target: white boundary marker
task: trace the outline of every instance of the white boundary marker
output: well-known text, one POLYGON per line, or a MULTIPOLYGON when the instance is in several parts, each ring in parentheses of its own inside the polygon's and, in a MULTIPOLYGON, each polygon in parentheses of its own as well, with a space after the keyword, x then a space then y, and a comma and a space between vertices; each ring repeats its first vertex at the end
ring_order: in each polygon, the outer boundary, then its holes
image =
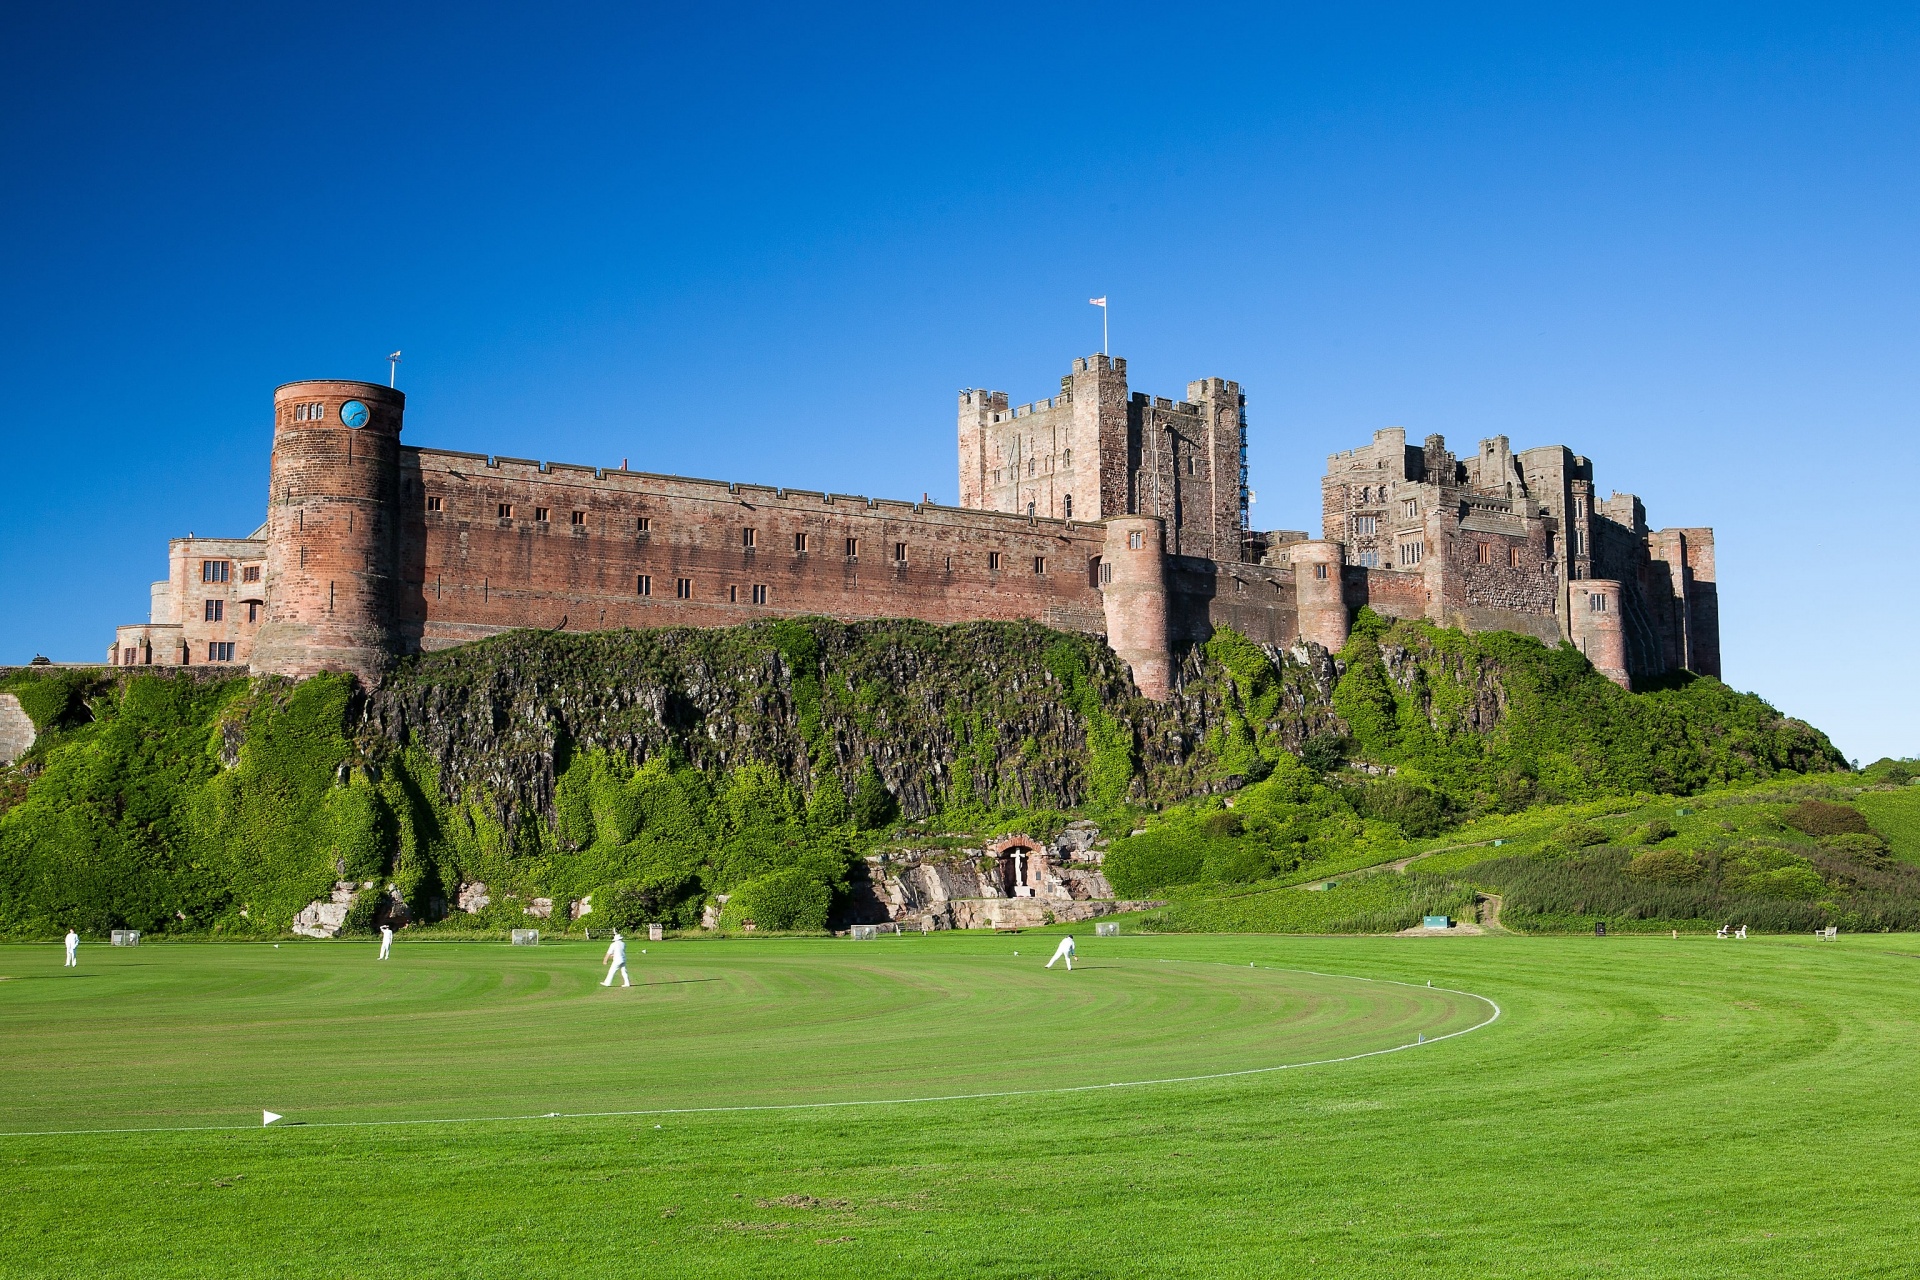
MULTIPOLYGON (((919 1097, 774 1104, 745 1104, 566 1113, 547 1113, 418 1119, 294 1122, 294 1129, 391 1127, 520 1122, 547 1119, 635 1118, 677 1115, 796 1111, 893 1106, 1087 1093, 1104 1090, 1198 1083, 1351 1062, 1434 1045, 1491 1026, 1504 1012, 1492 998, 1468 991, 1390 979, 1380 979, 1268 966, 1265 971, 1302 974, 1338 980, 1392 985, 1457 994, 1484 1003, 1493 1011, 1482 1021, 1456 1031, 1384 1048, 1345 1056, 1203 1074, 1109 1083, 919 1097)), ((260 1125, 200 1125, 192 1126, 0 1132, 0 1138, 259 1131, 260 1125)), ((1214 965, 1237 968, 1237 963, 1161 958, 1157 963, 1214 965)))

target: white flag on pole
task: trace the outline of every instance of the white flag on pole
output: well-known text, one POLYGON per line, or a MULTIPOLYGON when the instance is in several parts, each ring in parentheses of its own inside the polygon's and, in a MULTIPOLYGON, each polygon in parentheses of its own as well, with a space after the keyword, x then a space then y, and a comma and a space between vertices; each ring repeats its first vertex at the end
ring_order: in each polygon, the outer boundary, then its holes
POLYGON ((1107 305, 1107 298, 1104 296, 1089 299, 1089 304, 1104 307, 1107 305))
POLYGON ((280 1113, 276 1113, 269 1110, 263 1110, 263 1128, 284 1117, 280 1113))

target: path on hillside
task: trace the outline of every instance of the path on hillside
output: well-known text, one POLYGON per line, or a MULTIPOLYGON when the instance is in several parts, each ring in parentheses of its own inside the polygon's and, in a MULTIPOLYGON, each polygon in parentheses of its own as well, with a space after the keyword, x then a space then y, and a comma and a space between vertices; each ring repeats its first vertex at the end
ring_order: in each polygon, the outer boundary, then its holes
POLYGON ((1495 839, 1490 839, 1435 848, 1392 861, 1330 874, 1312 882, 1288 887, 1296 890, 1309 891, 1323 891, 1330 882, 1337 882, 1340 878, 1388 870, 1404 873, 1408 866, 1417 861, 1442 853, 1471 848, 1491 846, 1495 839))
POLYGON ((1484 932, 1496 934, 1508 934, 1512 932, 1500 923, 1500 913, 1503 904, 1501 894, 1483 893, 1478 895, 1480 901, 1487 904, 1487 910, 1479 922, 1484 932))

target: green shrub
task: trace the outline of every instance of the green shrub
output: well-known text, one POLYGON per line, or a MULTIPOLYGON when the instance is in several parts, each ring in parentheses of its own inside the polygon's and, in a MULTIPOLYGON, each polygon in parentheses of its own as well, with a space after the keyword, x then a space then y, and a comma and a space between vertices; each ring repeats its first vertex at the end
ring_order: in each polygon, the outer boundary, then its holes
POLYGON ((1693 883, 1704 876, 1707 869, 1690 854, 1681 850, 1657 850, 1636 856, 1627 866, 1628 873, 1646 879, 1667 884, 1682 884, 1693 883))
POLYGON ((1126 898, 1141 898, 1168 886, 1188 884, 1204 879, 1209 842, 1198 833, 1171 826, 1157 826, 1137 835, 1115 840, 1101 868, 1117 893, 1126 898))
POLYGON ((1655 845, 1671 838, 1676 834, 1675 828, 1669 823, 1663 820, 1653 820, 1643 825, 1638 831, 1638 843, 1645 845, 1655 845))
POLYGON ((1395 824, 1410 838, 1417 839, 1439 834, 1450 826, 1448 808, 1445 798, 1432 790, 1399 777, 1391 777, 1372 781, 1349 793, 1357 811, 1362 817, 1395 824))
POLYGON ((1342 767, 1346 761, 1349 744, 1345 736, 1336 732, 1325 731, 1315 734, 1303 742, 1299 754, 1301 762, 1317 773, 1324 774, 1330 773, 1342 767))
POLYGON ((1553 841, 1570 850, 1574 850, 1606 844, 1609 838, 1605 831, 1595 826, 1575 823, 1561 828, 1554 833, 1553 841))
POLYGON ((1854 833, 1868 833, 1872 830, 1866 818, 1857 810, 1848 806, 1810 799, 1804 800, 1785 811, 1781 819, 1789 826, 1805 834, 1818 837, 1854 833))
POLYGON ((1818 843, 1822 848, 1832 850, 1847 856, 1873 864, 1885 861, 1889 851, 1888 843, 1878 835, 1870 833, 1849 832, 1843 834, 1818 837, 1818 843))
POLYGON ((760 930, 797 931, 817 931, 826 929, 831 903, 831 889, 803 868, 793 868, 756 879, 736 888, 723 909, 722 927, 738 928, 750 921, 760 930))
POLYGON ((862 830, 883 830, 893 822, 898 813, 898 804, 894 796, 886 787, 870 757, 865 763, 851 803, 851 812, 855 825, 862 830))

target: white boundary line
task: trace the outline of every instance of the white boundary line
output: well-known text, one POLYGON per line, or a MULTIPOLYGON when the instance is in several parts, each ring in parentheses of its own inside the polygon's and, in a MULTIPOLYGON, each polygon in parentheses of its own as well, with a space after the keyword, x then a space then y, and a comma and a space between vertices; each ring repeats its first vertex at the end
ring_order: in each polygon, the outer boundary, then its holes
MULTIPOLYGON (((1486 1019, 1455 1032, 1353 1055, 1204 1074, 1088 1085, 917 1097, 775 1104, 747 1104, 610 1111, 387 1120, 295 1122, 289 1129, 392 1127, 517 1122, 549 1119, 632 1118, 657 1116, 818 1110, 908 1105, 1072 1094, 1106 1090, 1197 1083, 1352 1062, 1436 1044, 1491 1026, 1504 1012, 1492 998, 1459 989, 1309 970, 1251 965, 1269 972, 1294 973, 1345 981, 1365 982, 1458 994, 1484 1003, 1493 1011, 1486 1019)), ((250 1124, 0 1132, 0 1138, 261 1131, 265 1126, 250 1124)), ((1156 958, 1160 964, 1206 964, 1237 968, 1231 962, 1156 958)))

